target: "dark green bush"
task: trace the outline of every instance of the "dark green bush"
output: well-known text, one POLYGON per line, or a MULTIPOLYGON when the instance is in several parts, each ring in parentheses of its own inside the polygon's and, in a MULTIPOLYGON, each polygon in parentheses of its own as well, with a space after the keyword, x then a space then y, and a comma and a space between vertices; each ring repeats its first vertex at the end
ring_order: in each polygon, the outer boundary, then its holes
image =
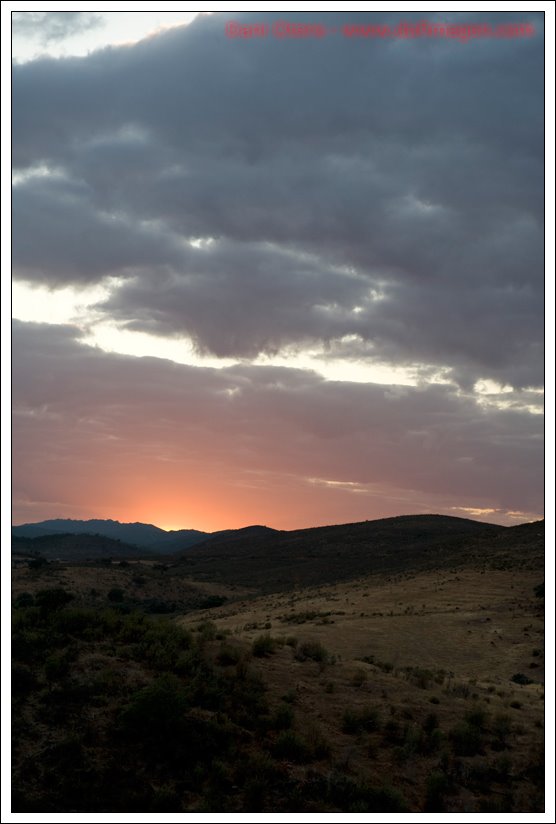
POLYGON ((295 659, 302 661, 309 659, 321 663, 326 663, 329 659, 329 654, 325 647, 318 641, 307 641, 297 646, 295 654, 295 659))
POLYGON ((511 677, 511 681, 521 685, 526 685, 534 683, 529 677, 522 673, 516 673, 511 677))
POLYGON ((201 601, 198 608, 201 609, 208 609, 218 607, 227 602, 227 598, 223 596, 211 595, 201 601))
POLYGON ((134 693, 120 713, 120 724, 123 734, 133 738, 142 739, 148 742, 155 740, 163 741, 169 736, 173 738, 178 730, 184 730, 184 713, 188 706, 188 701, 183 686, 178 678, 170 674, 165 674, 157 679, 150 685, 134 693))
POLYGON ((222 666, 226 666, 237 665, 242 656, 241 649, 228 644, 222 644, 216 656, 216 661, 222 666))
POLYGON ((74 595, 61 588, 51 588, 38 591, 35 597, 36 604, 40 607, 43 614, 47 614, 55 611, 61 609, 74 599, 74 595))
POLYGON ((464 719, 466 723, 478 729, 478 730, 482 730, 485 728, 487 720, 487 713, 481 708, 478 707, 465 713, 464 719))
POLYGON ((380 729, 379 712, 374 708, 346 708, 343 714, 342 721, 342 731, 347 734, 357 734, 364 731, 371 731, 380 729))
POLYGON ((444 772, 437 770, 433 770, 428 776, 426 784, 426 789, 425 812, 444 812, 444 797, 450 788, 450 781, 444 772))
POLYGON ((283 759, 299 763, 305 763, 312 760, 312 754, 310 748, 304 740, 296 733, 292 730, 285 730, 278 735, 273 748, 273 755, 279 759, 283 759))
POLYGON ((15 600, 13 605, 17 608, 26 608, 34 605, 35 600, 32 594, 28 592, 22 592, 15 600))
POLYGON ((252 652, 255 657, 265 657, 274 653, 276 646, 276 641, 267 633, 257 637, 253 642, 252 647, 252 652))
POLYGON ((454 727, 449 733, 449 737, 456 755, 465 756, 473 756, 480 752, 482 744, 481 739, 481 732, 477 727, 465 722, 461 722, 454 727))
POLYGON ((282 704, 277 707, 270 720, 270 728, 277 730, 284 730, 289 729, 292 727, 294 720, 294 712, 289 704, 282 704))
POLYGON ((359 782, 343 774, 333 773, 328 778, 326 790, 326 798, 343 811, 352 812, 406 812, 408 808, 406 801, 398 791, 388 786, 377 788, 369 785, 363 781, 359 782))

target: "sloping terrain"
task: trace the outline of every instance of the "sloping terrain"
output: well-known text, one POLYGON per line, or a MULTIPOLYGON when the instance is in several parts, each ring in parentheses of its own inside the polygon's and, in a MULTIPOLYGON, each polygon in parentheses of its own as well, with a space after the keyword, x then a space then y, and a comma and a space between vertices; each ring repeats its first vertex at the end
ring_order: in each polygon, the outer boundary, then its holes
POLYGON ((34 537, 12 537, 12 556, 23 558, 27 557, 50 560, 77 561, 94 560, 104 558, 138 558, 144 556, 144 551, 118 540, 99 535, 77 534, 53 534, 34 537))
POLYGON ((543 523, 507 528, 424 516, 287 533, 227 536, 192 551, 200 565, 184 563, 189 556, 80 563, 25 564, 13 570, 13 783, 15 812, 538 812, 544 805, 544 610, 543 523))
POLYGON ((431 515, 409 516, 359 523, 245 537, 231 541, 209 539, 192 548, 182 555, 180 562, 192 577, 200 580, 221 581, 269 592, 347 580, 369 573, 382 574, 464 566, 475 563, 495 565, 531 565, 543 556, 543 523, 521 525, 510 528, 476 522, 471 520, 431 515))

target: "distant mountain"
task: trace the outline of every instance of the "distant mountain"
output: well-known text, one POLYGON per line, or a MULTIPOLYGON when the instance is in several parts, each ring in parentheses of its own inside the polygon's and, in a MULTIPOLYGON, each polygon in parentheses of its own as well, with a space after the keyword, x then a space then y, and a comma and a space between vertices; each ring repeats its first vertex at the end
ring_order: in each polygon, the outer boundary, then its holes
POLYGON ((53 519, 37 523, 25 524, 12 527, 12 536, 32 538, 48 535, 73 534, 99 535, 118 540, 155 553, 169 554, 190 547, 211 534, 196 530, 188 530, 166 531, 151 524, 135 523, 123 523, 113 520, 91 520, 53 519))
POLYGON ((51 534, 32 537, 12 536, 12 556, 33 557, 41 557, 47 560, 79 561, 88 560, 97 560, 105 558, 122 559, 130 559, 144 557, 144 551, 136 547, 117 540, 100 535, 80 534, 51 534))
POLYGON ((94 519, 90 520, 52 519, 41 522, 25 524, 12 527, 12 536, 19 538, 35 538, 45 536, 58 536, 62 534, 104 536, 157 554, 173 554, 187 549, 206 539, 217 541, 253 537, 262 537, 279 532, 264 526, 254 525, 235 530, 226 530, 210 533, 192 529, 173 530, 167 531, 150 524, 136 523, 120 523, 119 521, 94 519))

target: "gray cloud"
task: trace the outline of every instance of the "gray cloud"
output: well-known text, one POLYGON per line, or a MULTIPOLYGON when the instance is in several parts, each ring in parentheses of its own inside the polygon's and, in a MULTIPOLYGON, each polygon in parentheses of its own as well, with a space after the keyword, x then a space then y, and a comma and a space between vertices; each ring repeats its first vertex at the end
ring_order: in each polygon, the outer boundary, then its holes
MULTIPOLYGON (((168 336, 191 335, 201 349, 221 355, 249 356, 314 341, 346 352, 344 338, 351 336, 352 353, 370 359, 445 368, 465 387, 486 376, 522 388, 542 381, 543 225, 543 76, 542 15, 528 15, 538 31, 536 37, 517 40, 378 42, 328 38, 323 41, 230 41, 223 34, 225 15, 217 15, 126 48, 104 50, 85 59, 37 61, 14 69, 14 162, 20 170, 45 165, 57 169, 61 179, 25 177, 16 190, 14 266, 16 276, 48 283, 85 283, 114 273, 125 279, 102 309, 123 324, 168 336), (213 237, 214 243, 199 251, 183 240, 213 237)), ((495 14, 442 15, 460 21, 508 19, 495 14)), ((352 14, 354 21, 398 21, 401 16, 352 14)), ((317 15, 331 24, 346 22, 346 15, 317 15)), ((261 13, 240 18, 263 20, 261 13)))
POLYGON ((41 43, 46 44, 50 42, 63 40, 69 36, 103 25, 103 20, 100 15, 90 12, 12 12, 12 33, 22 36, 36 37, 41 43))

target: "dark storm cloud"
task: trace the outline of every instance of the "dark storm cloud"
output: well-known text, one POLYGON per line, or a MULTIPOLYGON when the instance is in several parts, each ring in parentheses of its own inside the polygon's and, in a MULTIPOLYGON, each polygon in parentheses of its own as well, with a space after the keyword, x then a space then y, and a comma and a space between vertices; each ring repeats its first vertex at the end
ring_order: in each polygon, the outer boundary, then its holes
POLYGON ((14 495, 46 497, 49 484, 62 501, 76 474, 85 473, 96 493, 112 472, 128 473, 129 484, 138 472, 148 476, 149 468, 161 461, 171 462, 183 483, 194 483, 195 477, 227 470, 238 476, 254 472, 271 481, 275 474, 340 483, 403 491, 407 496, 442 495, 451 505, 540 512, 542 504, 542 480, 537 469, 542 460, 542 418, 517 410, 483 409, 448 386, 400 387, 328 382, 309 371, 248 365, 219 370, 186 366, 153 358, 137 358, 105 353, 74 340, 76 329, 15 322, 13 347, 17 353, 13 376, 14 422, 14 495))
MULTIPOLYGON (((129 278, 102 307, 121 322, 162 335, 191 335, 200 348, 222 355, 250 355, 308 341, 331 345, 349 335, 365 358, 452 368, 452 377, 467 386, 486 376, 521 387, 540 383, 542 342, 543 78, 542 15, 531 15, 537 35, 517 40, 435 41, 356 41, 330 37, 321 41, 230 41, 224 35, 225 15, 217 15, 126 48, 108 49, 83 59, 37 61, 14 69, 14 161, 20 170, 47 165, 65 177, 63 187, 37 176, 23 180, 14 261, 16 275, 48 282, 87 282, 113 273, 129 278), (47 192, 51 215, 37 228, 41 199, 47 192), (213 237, 213 244, 196 251, 182 241, 213 237)), ((400 16, 309 14, 328 23, 398 21, 400 16)), ((442 15, 463 22, 508 20, 494 14, 442 15)), ((262 14, 241 16, 261 22, 262 14)))
POLYGON ((36 37, 43 44, 64 39, 75 34, 103 25, 103 20, 100 15, 89 12, 12 12, 12 32, 18 35, 36 37))

